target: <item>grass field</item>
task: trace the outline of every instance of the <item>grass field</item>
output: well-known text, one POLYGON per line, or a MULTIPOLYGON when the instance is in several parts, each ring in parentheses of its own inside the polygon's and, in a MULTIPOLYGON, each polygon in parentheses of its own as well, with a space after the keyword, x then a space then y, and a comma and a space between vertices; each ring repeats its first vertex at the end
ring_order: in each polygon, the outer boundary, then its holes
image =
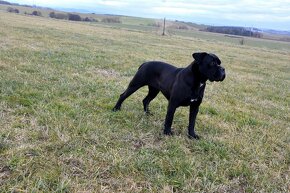
POLYGON ((261 46, 266 43, 262 41, 257 45, 247 45, 241 46, 234 42, 228 42, 205 33, 200 36, 177 34, 164 37, 155 32, 112 27, 101 24, 89 24, 6 13, 2 11, 0 15, 0 192, 290 192, 290 115, 289 111, 290 97, 290 49, 288 44, 282 49, 275 49, 282 43, 272 41, 270 46, 261 46), (146 96, 147 88, 143 88, 129 98, 123 105, 122 111, 114 113, 111 110, 119 96, 124 90, 141 63, 150 60, 162 60, 183 68, 192 61, 191 54, 197 51, 206 51, 215 53, 220 57, 227 72, 227 79, 221 83, 208 83, 204 100, 197 118, 197 133, 202 137, 199 141, 187 139, 188 108, 179 108, 176 113, 173 125, 175 135, 171 137, 162 136, 162 128, 167 106, 167 100, 160 94, 151 104, 152 116, 146 116, 142 110, 142 99, 146 96))

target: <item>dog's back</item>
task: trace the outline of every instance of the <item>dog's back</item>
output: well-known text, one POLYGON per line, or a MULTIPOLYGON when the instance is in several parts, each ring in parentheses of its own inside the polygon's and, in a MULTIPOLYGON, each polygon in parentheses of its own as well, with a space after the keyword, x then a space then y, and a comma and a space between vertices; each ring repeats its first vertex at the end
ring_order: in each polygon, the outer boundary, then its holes
POLYGON ((139 68, 135 76, 139 77, 143 77, 141 78, 144 79, 146 85, 152 86, 157 88, 161 90, 164 90, 159 86, 162 85, 172 85, 169 83, 174 82, 175 78, 179 71, 183 69, 184 68, 178 68, 167 63, 158 61, 150 61, 142 64, 139 68), (167 84, 163 84, 163 82, 167 82, 167 84))

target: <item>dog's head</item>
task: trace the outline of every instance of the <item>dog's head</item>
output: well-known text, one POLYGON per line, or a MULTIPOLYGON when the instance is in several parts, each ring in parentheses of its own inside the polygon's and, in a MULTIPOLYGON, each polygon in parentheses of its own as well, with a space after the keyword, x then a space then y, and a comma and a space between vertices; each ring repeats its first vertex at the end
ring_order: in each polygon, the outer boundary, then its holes
POLYGON ((211 81, 222 81, 224 80, 226 75, 225 73, 225 69, 221 66, 221 62, 219 58, 215 55, 210 53, 202 52, 198 52, 200 53, 193 53, 192 55, 198 65, 199 69, 199 72, 207 79, 211 81))

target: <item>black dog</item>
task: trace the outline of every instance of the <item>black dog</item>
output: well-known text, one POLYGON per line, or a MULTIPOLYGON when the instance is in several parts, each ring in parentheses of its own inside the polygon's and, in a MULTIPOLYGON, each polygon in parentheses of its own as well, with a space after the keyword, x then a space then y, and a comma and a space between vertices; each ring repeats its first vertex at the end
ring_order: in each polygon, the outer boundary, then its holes
POLYGON ((190 110, 188 130, 188 134, 190 138, 199 139, 199 136, 194 131, 196 116, 199 110, 199 107, 202 101, 207 80, 214 81, 223 81, 225 78, 225 69, 220 64, 222 63, 216 55, 208 53, 203 52, 199 53, 193 53, 192 55, 195 60, 186 68, 177 68, 164 62, 152 61, 144 63, 140 66, 137 72, 124 93, 120 95, 120 97, 112 111, 120 110, 122 102, 133 93, 141 87, 148 85, 149 89, 148 95, 143 99, 144 112, 149 113, 148 105, 155 98, 160 91, 169 101, 164 127, 164 134, 168 135, 172 135, 171 126, 176 108, 180 106, 190 106, 190 110))

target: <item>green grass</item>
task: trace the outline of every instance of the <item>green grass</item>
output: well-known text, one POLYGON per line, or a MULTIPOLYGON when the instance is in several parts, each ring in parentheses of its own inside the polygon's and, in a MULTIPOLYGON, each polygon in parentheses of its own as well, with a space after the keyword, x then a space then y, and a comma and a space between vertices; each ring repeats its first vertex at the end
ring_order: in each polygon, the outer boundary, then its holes
POLYGON ((136 31, 97 24, 96 25, 20 15, 0 12, 0 163, 0 192, 189 192, 289 192, 290 138, 289 124, 290 80, 289 49, 275 49, 271 47, 242 46, 221 40, 179 34, 168 36, 161 36, 154 32, 140 30, 136 31), (142 110, 142 99, 146 96, 147 88, 143 88, 130 97, 123 105, 122 111, 114 113, 111 110, 119 96, 124 90, 141 63, 150 60, 160 60, 184 67, 192 61, 191 53, 200 50, 216 53, 221 59, 227 71, 227 79, 221 83, 208 83, 204 100, 201 106, 196 125, 197 133, 203 138, 199 141, 187 139, 186 128, 188 120, 188 108, 179 108, 175 115, 173 127, 176 134, 170 138, 162 135, 162 127, 166 112, 167 100, 160 94, 151 104, 151 110, 155 115, 147 117, 142 110))

